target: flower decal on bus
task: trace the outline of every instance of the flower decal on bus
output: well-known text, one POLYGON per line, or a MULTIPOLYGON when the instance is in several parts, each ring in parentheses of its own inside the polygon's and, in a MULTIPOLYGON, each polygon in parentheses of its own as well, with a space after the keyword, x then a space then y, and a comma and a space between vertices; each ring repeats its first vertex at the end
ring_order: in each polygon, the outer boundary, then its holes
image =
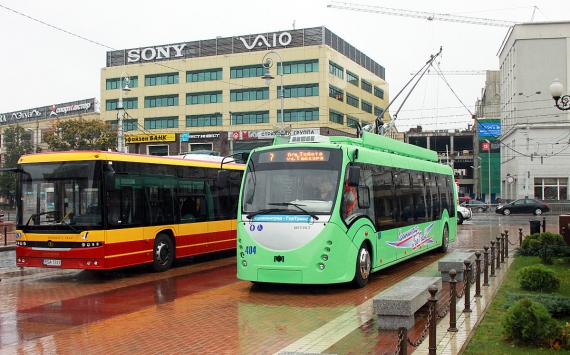
POLYGON ((402 233, 401 229, 398 230, 398 242, 385 242, 393 247, 400 248, 411 248, 414 250, 426 244, 430 244, 434 242, 432 238, 429 235, 429 233, 434 226, 434 223, 429 224, 423 232, 418 226, 414 226, 414 227, 402 233))

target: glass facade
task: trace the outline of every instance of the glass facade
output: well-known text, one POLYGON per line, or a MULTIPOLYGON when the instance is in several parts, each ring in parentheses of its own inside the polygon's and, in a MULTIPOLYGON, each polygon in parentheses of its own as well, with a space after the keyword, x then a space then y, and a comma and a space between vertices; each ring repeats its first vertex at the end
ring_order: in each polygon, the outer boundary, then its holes
POLYGON ((222 102, 222 91, 217 91, 215 92, 209 92, 195 93, 187 94, 186 99, 186 104, 189 105, 203 104, 214 103, 218 103, 222 102))
POLYGON ((144 129, 159 129, 174 128, 178 128, 178 116, 173 116, 169 117, 164 117, 144 118, 144 129))
POLYGON ((216 113, 209 115, 200 115, 186 116, 186 127, 198 127, 217 126, 221 126, 223 117, 220 113, 216 113))
POLYGON ((222 70, 220 67, 215 69, 204 70, 196 71, 186 71, 186 82, 200 82, 209 81, 222 80, 222 70))
MULTIPOLYGON (((306 109, 286 110, 285 109, 283 113, 285 122, 292 122, 313 121, 319 121, 319 111, 318 107, 313 109, 306 109)), ((278 117, 278 122, 281 122, 281 112, 279 111, 277 115, 278 117)))
POLYGON ((145 108, 161 107, 174 106, 178 106, 179 104, 179 99, 178 95, 166 95, 162 96, 155 96, 145 97, 145 108))
POLYGON ((179 74, 177 73, 167 73, 169 74, 165 74, 149 75, 145 76, 145 86, 155 86, 159 85, 178 84, 179 82, 179 74))
MULTIPOLYGON (((287 98, 304 97, 317 96, 319 95, 318 84, 304 84, 306 85, 286 86, 284 88, 284 97, 287 98)), ((277 97, 280 98, 281 96, 280 86, 277 91, 277 97)))
POLYGON ((257 89, 235 90, 230 91, 230 102, 244 101, 261 100, 265 100, 269 99, 269 88, 259 88, 257 89))
POLYGON ((329 72, 334 75, 342 79, 344 78, 344 68, 338 65, 331 61, 329 61, 329 72))
MULTIPOLYGON (((126 109, 138 109, 138 98, 131 98, 127 99, 123 99, 123 108, 126 109)), ((118 105, 118 99, 114 99, 112 100, 106 100, 106 104, 105 107, 106 111, 113 111, 117 109, 118 105)))
POLYGON ((332 122, 340 124, 344 124, 344 114, 334 110, 330 110, 329 113, 329 120, 332 122))

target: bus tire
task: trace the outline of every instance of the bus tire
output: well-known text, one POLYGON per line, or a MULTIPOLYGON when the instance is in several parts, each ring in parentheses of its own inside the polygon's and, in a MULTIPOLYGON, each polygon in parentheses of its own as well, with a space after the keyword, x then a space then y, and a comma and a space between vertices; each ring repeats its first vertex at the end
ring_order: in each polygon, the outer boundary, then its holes
POLYGON ((449 239, 449 229, 447 224, 445 224, 444 227, 442 235, 442 241, 441 245, 438 250, 441 253, 446 253, 448 249, 449 239))
POLYGON ((167 234, 161 233, 156 236, 154 244, 153 253, 153 262, 152 266, 155 272, 163 272, 169 269, 173 263, 174 255, 174 246, 172 241, 167 234))
POLYGON ((365 287, 370 277, 371 267, 371 259, 369 250, 365 242, 360 247, 359 251, 357 255, 356 264, 355 276, 352 282, 355 288, 360 288, 365 287))

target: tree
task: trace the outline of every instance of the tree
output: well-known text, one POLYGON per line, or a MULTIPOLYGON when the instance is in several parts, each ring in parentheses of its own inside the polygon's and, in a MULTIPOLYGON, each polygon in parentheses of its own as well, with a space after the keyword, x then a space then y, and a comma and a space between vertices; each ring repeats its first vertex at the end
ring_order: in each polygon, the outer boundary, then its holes
POLYGON ((87 120, 80 117, 75 120, 55 121, 51 121, 52 128, 43 134, 44 140, 52 151, 77 150, 115 150, 117 145, 117 135, 116 128, 109 124, 97 119, 87 120))
MULTIPOLYGON (((16 124, 8 127, 4 131, 4 139, 3 143, 4 151, 2 166, 4 168, 16 168, 18 161, 22 155, 31 153, 33 149, 31 132, 26 131, 23 127, 16 124)), ((0 174, 0 195, 4 196, 13 206, 14 202, 16 185, 16 173, 12 172, 4 172, 0 174)))

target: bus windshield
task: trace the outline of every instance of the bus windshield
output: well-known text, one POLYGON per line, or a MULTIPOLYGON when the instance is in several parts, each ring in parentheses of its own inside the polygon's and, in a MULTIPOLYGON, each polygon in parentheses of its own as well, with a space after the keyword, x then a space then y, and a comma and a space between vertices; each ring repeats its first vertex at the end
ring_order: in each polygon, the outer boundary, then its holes
POLYGON ((249 165, 246 171, 242 200, 242 212, 249 215, 273 213, 314 214, 315 213, 330 214, 337 198, 342 159, 341 150, 321 149, 278 149, 252 154, 249 165))
POLYGON ((66 162, 31 164, 25 164, 21 165, 22 172, 21 176, 22 194, 18 211, 17 220, 18 228, 24 228, 28 230, 56 229, 67 230, 78 230, 84 228, 96 229, 102 228, 102 220, 100 208, 100 190, 101 180, 100 167, 101 163, 97 161, 83 161, 79 162, 66 162))

